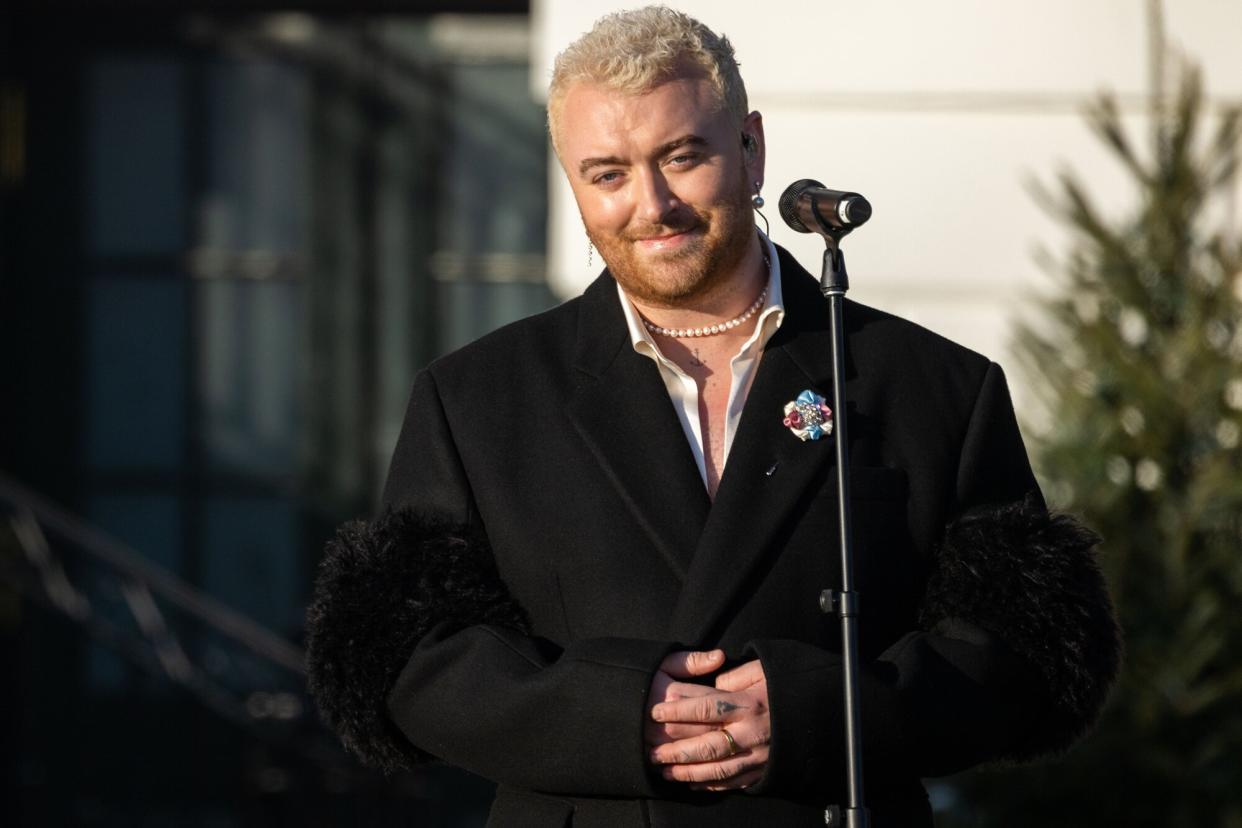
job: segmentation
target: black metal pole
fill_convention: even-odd
[[[845,294],[848,289],[848,277],[839,244],[841,234],[825,234],[821,292],[829,301],[831,346],[833,367],[833,428],[835,444],[840,545],[841,591],[823,590],[820,599],[821,611],[838,614],[841,621],[848,796],[846,809],[830,807],[825,813],[825,824],[834,827],[843,823],[848,828],[869,828],[869,812],[864,803],[862,763],[862,737],[858,693],[858,619],[861,598],[854,588],[849,473],[848,437],[844,380],[844,345],[843,312]]]

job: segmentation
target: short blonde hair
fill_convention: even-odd
[[[557,127],[564,98],[571,86],[583,82],[593,83],[608,89],[635,94],[646,92],[665,81],[697,69],[702,71],[717,93],[720,103],[740,129],[748,113],[747,95],[730,42],[724,35],[718,35],[694,18],[663,6],[648,6],[640,9],[613,13],[600,18],[591,29],[559,54],[555,60],[548,98],[548,126],[554,147],[559,154]]]

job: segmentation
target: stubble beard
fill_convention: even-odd
[[[709,295],[732,276],[745,254],[754,230],[752,210],[743,186],[709,212],[699,211],[687,207],[684,212],[669,216],[663,224],[629,228],[619,236],[604,237],[588,231],[589,236],[614,277],[628,295],[641,302],[655,307],[684,308]],[[678,250],[641,259],[638,253],[637,240],[686,231],[696,232],[695,237]]]

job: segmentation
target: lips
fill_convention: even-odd
[[[687,241],[699,232],[700,226],[694,226],[670,232],[666,232],[635,237],[634,241],[642,248],[658,251],[675,247]]]
[[[688,235],[689,231],[683,231],[676,233],[642,238],[640,241],[644,243],[657,244],[674,241]]]

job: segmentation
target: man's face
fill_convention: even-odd
[[[741,134],[725,110],[719,106],[710,82],[700,76],[672,79],[643,94],[628,94],[585,83],[570,87],[563,100],[558,123],[560,159],[568,177],[589,236],[621,286],[634,298],[658,307],[682,307],[704,297],[733,276],[755,232],[750,198],[754,181],[762,179],[762,126],[759,114],[751,113],[743,128],[757,138],[757,151],[743,155]]]

